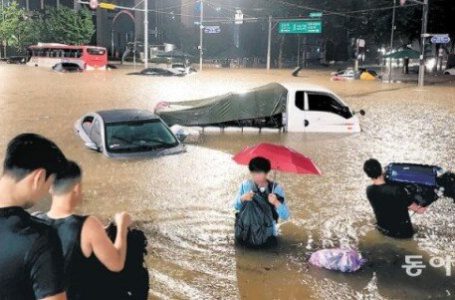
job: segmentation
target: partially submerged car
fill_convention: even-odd
[[[52,69],[53,70],[57,72],[82,72],[83,70],[83,69],[79,64],[75,63],[65,62],[61,62],[63,63],[58,63],[53,66]]]
[[[127,75],[133,75],[154,76],[164,76],[169,77],[173,76],[182,77],[186,75],[186,73],[181,71],[182,70],[168,68],[154,67],[150,67],[152,68],[147,68],[142,70],[139,72],[130,73]]]
[[[333,80],[352,80],[358,78],[360,74],[359,73],[359,72],[351,68],[346,68],[348,69],[340,70],[339,70],[330,74],[331,75]]]
[[[153,157],[181,153],[185,151],[185,147],[179,139],[159,117],[149,111],[134,109],[122,109],[118,110],[108,110],[89,113],[83,116],[75,122],[74,127],[76,133],[83,141],[86,147],[92,150],[100,152],[109,157],[119,158],[138,157]]]
[[[446,75],[455,75],[455,66],[454,68],[450,68],[445,70],[444,73]]]
[[[6,59],[7,64],[25,64],[26,62],[26,57],[24,56],[11,56]]]
[[[363,68],[359,68],[358,71],[357,71],[352,68],[346,68],[348,69],[340,70],[331,73],[331,79],[335,81],[354,80],[354,79],[367,80],[375,80],[379,78],[377,73],[375,70]]]
[[[188,66],[183,63],[175,63],[170,67],[174,70],[176,70],[183,73],[187,75],[193,74],[197,72],[195,68],[190,66]]]

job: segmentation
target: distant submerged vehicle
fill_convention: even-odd
[[[104,47],[77,45],[68,45],[56,43],[40,43],[27,48],[27,65],[31,66],[52,68],[54,66],[59,63],[69,63],[78,64],[82,70],[105,70],[108,63],[107,55],[107,51]]]

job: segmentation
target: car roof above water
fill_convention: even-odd
[[[138,121],[155,120],[159,120],[159,117],[150,111],[137,109],[118,109],[114,110],[110,110],[98,111],[96,113],[100,115],[105,123],[112,123],[123,122]]]

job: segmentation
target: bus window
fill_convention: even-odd
[[[308,103],[310,111],[316,111],[334,113],[343,117],[347,119],[352,117],[352,114],[348,107],[343,105],[331,96],[327,94],[315,93],[308,93]]]
[[[105,53],[105,49],[95,48],[87,48],[87,53],[91,55],[104,55]]]

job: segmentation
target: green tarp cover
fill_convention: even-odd
[[[224,95],[198,100],[174,102],[170,103],[168,107],[164,107],[158,108],[155,112],[170,126],[177,124],[185,126],[203,126],[216,125],[228,122],[265,118],[286,112],[287,89],[278,83],[272,83],[251,90],[244,93],[228,93]]]

